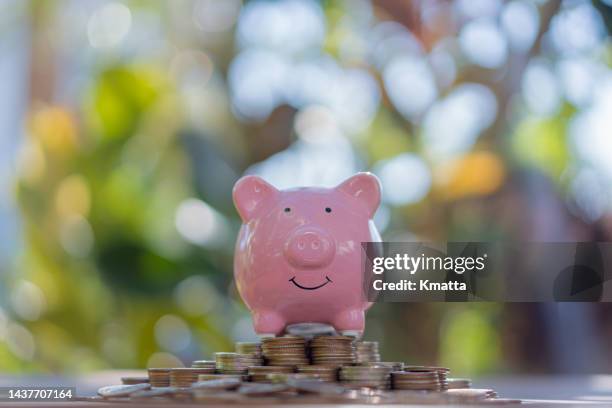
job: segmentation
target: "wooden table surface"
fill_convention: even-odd
[[[496,390],[501,397],[523,399],[530,406],[538,407],[561,406],[565,408],[576,406],[582,407],[592,405],[612,407],[612,375],[593,375],[589,376],[525,376],[491,377],[473,380],[474,388],[491,388]],[[41,375],[33,376],[12,376],[0,375],[0,387],[35,386],[55,386],[76,387],[78,396],[94,396],[97,389],[104,385],[119,384],[121,376],[140,375],[145,375],[144,371],[105,371],[77,377]],[[114,402],[106,403],[77,401],[52,403],[44,402],[21,402],[17,404],[10,402],[0,402],[0,407],[18,406],[22,408],[47,406],[59,408],[68,407],[74,408],[79,407],[110,407],[119,408],[124,406],[132,408],[138,408],[150,406],[177,407],[184,408],[192,406],[202,406],[202,404],[152,404],[148,402],[127,404]],[[349,406],[356,407],[361,405],[329,405],[329,407]],[[291,405],[296,408],[301,405]],[[233,408],[240,405],[233,404]],[[309,407],[314,405],[303,405]]]

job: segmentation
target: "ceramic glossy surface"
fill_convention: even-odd
[[[287,190],[278,190],[259,177],[247,176],[239,180],[234,187],[233,197],[235,205],[243,221],[235,248],[234,273],[238,291],[252,313],[255,331],[259,334],[281,334],[288,324],[311,322],[330,324],[338,331],[362,332],[364,328],[364,315],[370,304],[363,295],[362,256],[362,242],[381,240],[372,220],[380,201],[380,182],[371,173],[359,173],[334,188],[299,188]]]

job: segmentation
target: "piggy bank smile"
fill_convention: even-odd
[[[298,283],[295,276],[288,280],[291,282],[297,287],[304,290],[315,290],[323,287],[332,282],[332,280],[327,276],[325,276],[326,281],[324,283],[314,286],[305,286]]]

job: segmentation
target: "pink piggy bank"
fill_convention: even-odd
[[[233,188],[234,203],[243,221],[235,248],[234,273],[238,291],[252,313],[255,330],[260,336],[281,334],[288,324],[313,322],[332,325],[338,332],[355,335],[364,332],[365,312],[371,304],[363,295],[362,250],[361,242],[379,242],[380,237],[372,218],[380,203],[381,188],[378,179],[370,173],[359,173],[334,188],[301,188],[278,190],[259,177],[247,176],[240,179]]]

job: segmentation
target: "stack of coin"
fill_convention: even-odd
[[[381,357],[379,351],[378,346],[378,342],[374,341],[355,341],[356,361],[358,363],[365,363],[380,362]]]
[[[145,383],[149,383],[149,381],[150,381],[148,377],[122,377],[121,380],[123,385],[129,385]]]
[[[216,371],[221,374],[245,374],[247,370],[243,364],[239,354],[232,352],[216,352],[215,355],[216,367]]]
[[[310,343],[310,348],[312,364],[317,365],[327,365],[336,366],[349,365],[355,363],[355,356],[353,342],[353,338],[346,336],[315,336]]]
[[[431,369],[436,371],[438,374],[440,385],[440,389],[443,390],[447,390],[448,388],[448,375],[450,371],[450,369],[445,367],[427,367],[427,369]]]
[[[304,338],[295,336],[284,336],[282,337],[277,337],[265,338],[263,341],[262,348],[263,354],[268,365],[277,366],[293,366],[308,365],[309,361],[306,355],[306,342]]]
[[[171,368],[148,368],[148,374],[149,380],[151,387],[168,387],[170,384],[170,380],[169,376]]]
[[[235,344],[236,352],[240,355],[240,359],[245,367],[254,366],[260,366],[264,364],[263,356],[260,343],[250,342],[239,342]]]
[[[192,384],[198,381],[198,376],[202,374],[214,374],[214,369],[210,368],[174,368],[170,370],[169,379],[170,377],[170,386],[177,387],[188,387]]]
[[[351,388],[357,388],[366,387],[380,389],[390,389],[390,375],[393,368],[381,366],[345,366],[341,367],[339,376],[342,383]]]
[[[248,370],[250,381],[255,382],[270,382],[269,375],[280,374],[286,374],[293,373],[294,371],[293,367],[287,366],[250,366]]]
[[[437,371],[433,370],[421,369],[422,370],[406,371],[397,371],[392,373],[392,385],[393,389],[410,390],[440,391],[439,375]]]
[[[191,367],[194,368],[210,368],[215,369],[216,367],[216,362],[212,360],[195,360],[197,361],[193,361]]]
[[[313,378],[317,378],[323,381],[328,382],[336,382],[338,379],[338,368],[333,366],[319,365],[310,365],[306,366],[302,366],[298,367],[298,373],[307,374]]]
[[[236,342],[235,345],[235,351],[240,354],[254,354],[261,355],[261,343],[255,342]]]
[[[471,380],[466,378],[448,378],[448,389],[464,389],[471,388]]]

